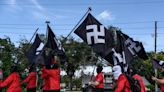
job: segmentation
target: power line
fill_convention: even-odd
[[[148,23],[152,23],[155,21],[131,21],[127,22],[120,22],[110,23],[113,24],[141,24]],[[33,25],[37,26],[35,25],[40,26],[45,26],[45,24],[35,24],[31,23],[27,24],[19,23],[0,23],[0,25],[5,25],[3,26],[7,25],[11,25],[11,26],[15,25],[28,26],[35,26]],[[68,23],[70,24],[50,24],[53,26],[67,26],[74,25],[76,24],[72,24]],[[160,22],[164,22],[164,20],[160,20],[162,21],[157,21]]]
[[[28,27],[0,27],[0,29],[11,29],[24,30],[32,30],[36,28]],[[144,29],[142,30],[148,29],[152,29],[152,27],[123,27],[120,29],[134,29],[132,30],[140,29]],[[73,30],[70,28],[54,28],[54,30]],[[164,29],[164,27],[159,27],[159,29]],[[44,28],[39,28],[42,29],[46,29]],[[57,26],[56,25],[56,27],[57,27]],[[59,26],[58,25],[58,27],[59,27]],[[64,26],[63,25],[63,27],[64,27]]]
[[[102,2],[98,3],[50,3],[52,4],[48,3],[40,3],[40,5],[45,6],[54,6],[52,7],[57,6],[63,6],[61,5],[66,6],[79,6],[94,5],[110,5],[108,4],[113,5],[122,5],[137,4],[159,4],[164,3],[164,1],[162,0],[158,1],[154,1],[140,2],[115,2],[101,3]],[[24,3],[20,4],[12,3],[14,4],[10,3],[6,4],[8,3],[1,3],[0,5],[3,6],[11,5],[15,5],[28,6],[28,7],[31,6],[36,6],[33,4],[22,4]]]
[[[131,22],[121,22],[111,23],[114,24],[138,24],[149,23],[153,23],[155,21],[135,21]]]
[[[33,23],[29,24],[22,24],[24,23],[20,24],[22,23],[18,24],[13,24],[15,23],[11,24],[13,23],[10,24],[6,23],[1,23],[0,25],[6,26],[7,25],[11,25],[11,26],[15,25],[28,26],[35,26],[33,25],[37,26],[35,25],[40,26],[45,26],[45,24],[31,24]],[[71,25],[75,25],[73,24],[50,24],[56,26],[57,25],[58,26],[69,25],[67,26]]]
[[[0,29],[18,29],[23,30],[21,29],[26,30],[30,29],[34,29],[36,28],[28,27],[0,27]],[[152,29],[154,27],[123,27],[120,29],[145,29],[143,30],[148,29]],[[54,28],[54,30],[73,30],[70,28]],[[159,27],[159,29],[164,29],[164,27]],[[42,29],[46,29],[44,28],[39,28]],[[57,27],[57,26],[56,25],[56,27]]]
[[[26,33],[14,32],[0,32],[0,34],[7,34],[20,35],[32,35],[34,33]],[[66,34],[54,34],[58,36],[64,35],[68,35]]]
[[[28,34],[30,35],[34,33],[30,32],[32,33],[27,32],[29,33],[25,32],[20,32],[22,33],[18,32],[0,32],[0,34],[15,34],[22,35],[20,34],[27,35],[25,34],[29,35]],[[132,34],[134,33],[130,34],[130,33],[127,35],[138,35],[142,36],[143,34],[143,36],[148,35],[152,35],[154,33],[142,33],[138,34],[140,33],[136,33]],[[66,34],[54,34],[59,36],[62,35],[68,35]],[[163,35],[164,33],[159,33],[157,34]]]
[[[25,30],[30,29],[34,29],[36,28],[32,28],[22,27],[0,27],[0,29],[22,29],[20,30],[24,29]],[[72,29],[60,28],[56,28],[53,30],[70,30]],[[39,28],[42,29],[44,28]]]

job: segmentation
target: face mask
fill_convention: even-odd
[[[117,65],[113,67],[113,76],[115,80],[118,80],[119,76],[122,74],[121,69],[122,68],[118,65]]]

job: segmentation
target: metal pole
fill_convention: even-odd
[[[50,23],[50,21],[46,21],[45,23],[47,24],[46,36],[46,39],[48,39],[48,26]]]
[[[84,15],[76,25],[66,37],[65,40],[66,40],[77,27],[87,14],[92,10],[90,6],[87,11]]]
[[[39,29],[40,28],[37,28],[29,42],[29,44],[30,44],[33,38]]]
[[[154,57],[156,60],[156,56],[157,44],[157,21],[155,21],[155,27],[154,40]],[[155,84],[155,92],[159,91],[158,90],[158,87],[156,83]],[[157,77],[158,76],[157,71],[157,69],[155,69],[155,77]]]

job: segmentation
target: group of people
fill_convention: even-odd
[[[123,68],[119,65],[115,65],[117,66],[113,66],[113,78],[115,82],[114,91],[115,92],[132,92],[131,86],[127,77],[127,75],[128,75],[134,78],[139,81],[139,84],[141,88],[140,92],[146,92],[146,88],[144,84],[144,82],[141,76],[137,74],[134,68],[132,67],[128,67],[127,72],[128,73],[124,73],[123,70]],[[94,86],[94,91],[92,92],[104,92],[104,81],[103,72],[102,74],[103,67],[101,66],[97,66],[97,76],[96,76],[94,81],[89,82],[89,86],[90,85]]]
[[[2,90],[4,87],[8,87],[6,92],[22,92],[21,85],[25,84],[27,85],[26,88],[27,92],[36,92],[37,82],[37,76],[36,69],[34,66],[29,68],[29,74],[26,79],[21,82],[20,81],[20,77],[18,72],[17,71],[17,66],[11,66],[10,72],[11,71],[10,75],[3,81],[2,78],[2,71],[0,71],[0,92],[2,92]],[[144,82],[141,76],[137,74],[136,70],[132,67],[129,66],[126,73],[125,73],[123,68],[119,65],[117,65],[112,67],[113,74],[113,78],[115,82],[114,91],[115,92],[133,92],[131,87],[131,83],[130,83],[128,78],[127,75],[139,81],[140,89],[141,87],[140,92],[146,92],[146,88],[144,84]],[[56,61],[54,60],[53,64],[43,66],[39,74],[41,74],[43,80],[43,84],[40,88],[44,91],[42,92],[60,92],[60,68]],[[102,69],[103,71],[103,67],[99,65],[96,70],[97,72],[97,74],[94,80],[94,81],[89,82],[89,85],[95,86],[93,92],[104,92],[104,79]],[[164,92],[164,77],[163,79],[159,79],[155,77],[152,77],[152,80],[156,81],[158,83],[162,84],[161,87],[162,92]],[[162,69],[161,69],[164,76],[164,68]]]
[[[124,69],[119,65],[114,66],[112,68],[113,74],[113,78],[115,82],[114,88],[114,92],[133,92],[132,89],[131,84],[128,78],[128,76],[129,76],[139,81],[140,88],[140,92],[146,92],[146,87],[142,78],[138,73],[137,75],[136,69],[134,67],[130,66],[128,68],[126,72],[124,72]],[[97,66],[97,74],[94,81],[89,82],[89,85],[92,85],[94,87],[94,91],[92,92],[104,92],[104,81],[103,72],[102,74],[103,67],[101,66]],[[161,92],[164,92],[164,77],[160,78],[162,79],[152,76],[152,80],[153,80],[157,83],[161,85],[160,88]],[[164,68],[161,69],[162,75],[163,77],[164,75]],[[132,88],[135,90],[136,90],[136,88]],[[137,90],[136,92],[138,92]]]
[[[11,71],[10,75],[3,81],[4,80],[0,79],[0,92],[2,92],[2,90],[4,87],[8,87],[7,88],[6,92],[22,92],[22,90],[21,86],[23,85],[27,85],[26,88],[27,92],[36,92],[37,82],[37,78],[36,67],[30,67],[28,76],[27,77],[26,79],[21,82],[19,73],[17,71],[17,66],[11,66],[10,72]],[[60,92],[60,70],[59,66],[55,61],[54,63],[50,65],[46,65],[42,67],[41,71],[38,73],[41,74],[43,82],[43,85],[39,88],[42,88],[43,92]]]

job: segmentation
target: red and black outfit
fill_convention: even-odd
[[[160,88],[162,92],[164,92],[164,84],[161,84]],[[161,78],[164,79],[164,77]]]
[[[27,87],[25,88],[27,88],[27,92],[36,92],[36,79],[37,75],[36,77],[36,72],[30,72],[30,74],[28,76],[22,83],[28,83]]]
[[[164,85],[163,83],[160,87],[161,91],[164,92]]]
[[[44,71],[46,71],[45,65],[42,69],[42,74],[43,84],[44,82],[43,87],[43,92],[48,92],[49,88],[49,85],[48,74],[44,73]]]
[[[141,88],[141,92],[146,92],[146,88],[143,80],[142,77],[137,74],[133,75],[132,77],[138,80],[140,84]]]
[[[42,77],[44,81],[43,90],[43,92],[60,92],[60,68],[55,69],[51,68],[52,69],[46,69],[44,66],[42,69]]]
[[[103,73],[101,72],[99,73],[98,73],[95,79],[95,81],[99,82],[99,85],[96,86],[94,90],[94,92],[104,92],[104,80]]]
[[[114,92],[132,92],[130,86],[129,82],[125,74],[121,74],[118,78],[118,79],[116,83],[116,87]]]
[[[0,86],[3,82],[2,79],[0,79]],[[0,92],[2,92],[2,89],[0,87]]]
[[[3,82],[2,79],[0,79],[0,86]]]
[[[10,74],[7,78],[0,86],[0,87],[4,87],[8,86],[8,88],[6,92],[22,92],[20,84],[20,77],[18,73],[16,72],[14,72]]]

